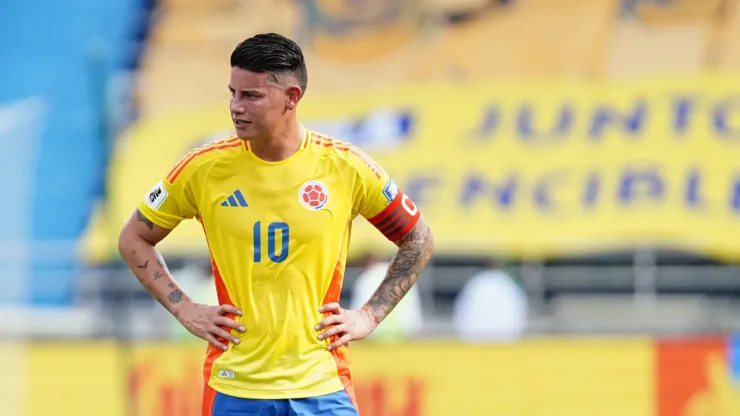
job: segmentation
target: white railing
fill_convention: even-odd
[[[511,269],[526,291],[529,303],[529,334],[538,334],[723,332],[739,329],[740,303],[730,295],[740,292],[740,266],[657,266],[652,255],[637,254],[635,264],[615,266],[567,266],[547,267],[540,263],[530,262]],[[30,285],[30,259],[34,257],[52,265],[70,255],[73,242],[51,242],[32,244],[21,244],[0,242],[0,338],[24,339],[29,337],[62,338],[110,337],[115,338],[166,338],[172,322],[163,310],[149,297],[129,270],[120,268],[81,269],[76,277],[74,303],[64,307],[38,307],[17,300],[28,299],[33,289]],[[425,326],[423,337],[455,336],[451,317],[454,295],[479,268],[471,267],[432,267],[427,270],[418,283],[422,298]],[[360,270],[348,267],[345,280],[346,296]],[[53,268],[44,273],[58,273]],[[179,270],[172,271],[177,279]]]

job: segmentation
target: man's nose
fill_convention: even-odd
[[[236,100],[232,100],[230,107],[232,113],[237,114],[242,114],[246,111],[244,107],[241,103]]]

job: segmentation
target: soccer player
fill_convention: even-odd
[[[123,228],[119,238],[119,252],[144,287],[193,334],[209,342],[204,369],[203,415],[358,415],[347,354],[348,343],[367,337],[406,295],[428,262],[433,250],[432,233],[416,206],[375,162],[356,147],[304,128],[297,119],[297,107],[307,87],[307,72],[302,51],[296,43],[278,34],[261,34],[242,41],[231,54],[230,109],[237,136],[194,149],[173,166],[146,195]],[[368,302],[359,309],[347,310],[338,305],[352,221],[359,214],[399,247],[382,282]],[[194,218],[201,223],[210,250],[219,306],[208,306],[191,301],[171,275],[155,247],[183,220]]]

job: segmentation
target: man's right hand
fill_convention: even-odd
[[[231,342],[235,344],[239,344],[239,339],[231,334],[227,329],[234,329],[242,333],[246,331],[243,326],[226,315],[237,316],[242,316],[242,311],[232,305],[210,306],[193,302],[189,302],[181,307],[176,316],[179,322],[190,332],[194,335],[205,340],[220,349],[226,351],[229,347],[221,341]]]

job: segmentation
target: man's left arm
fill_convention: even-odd
[[[411,230],[395,242],[398,249],[389,266],[385,278],[366,304],[361,308],[368,312],[377,326],[387,317],[411,289],[418,277],[424,270],[432,255],[434,244],[432,232],[423,217],[420,217]]]
[[[404,193],[382,168],[367,157],[365,164],[358,167],[361,186],[357,201],[357,212],[364,217],[380,232],[397,246],[398,250],[390,262],[385,278],[368,301],[361,309],[369,313],[375,327],[379,325],[393,310],[411,289],[431,258],[434,244],[432,233],[429,226],[422,216],[419,209],[409,196]]]
[[[431,230],[412,200],[402,192],[383,170],[367,156],[355,159],[358,177],[355,188],[353,212],[365,218],[389,240],[397,244],[398,250],[390,263],[385,277],[370,299],[358,310],[345,310],[336,302],[321,306],[319,310],[326,317],[314,327],[318,331],[327,330],[318,336],[320,340],[328,339],[332,341],[328,346],[329,351],[354,341],[366,338],[389,315],[411,289],[431,258],[434,244]]]

